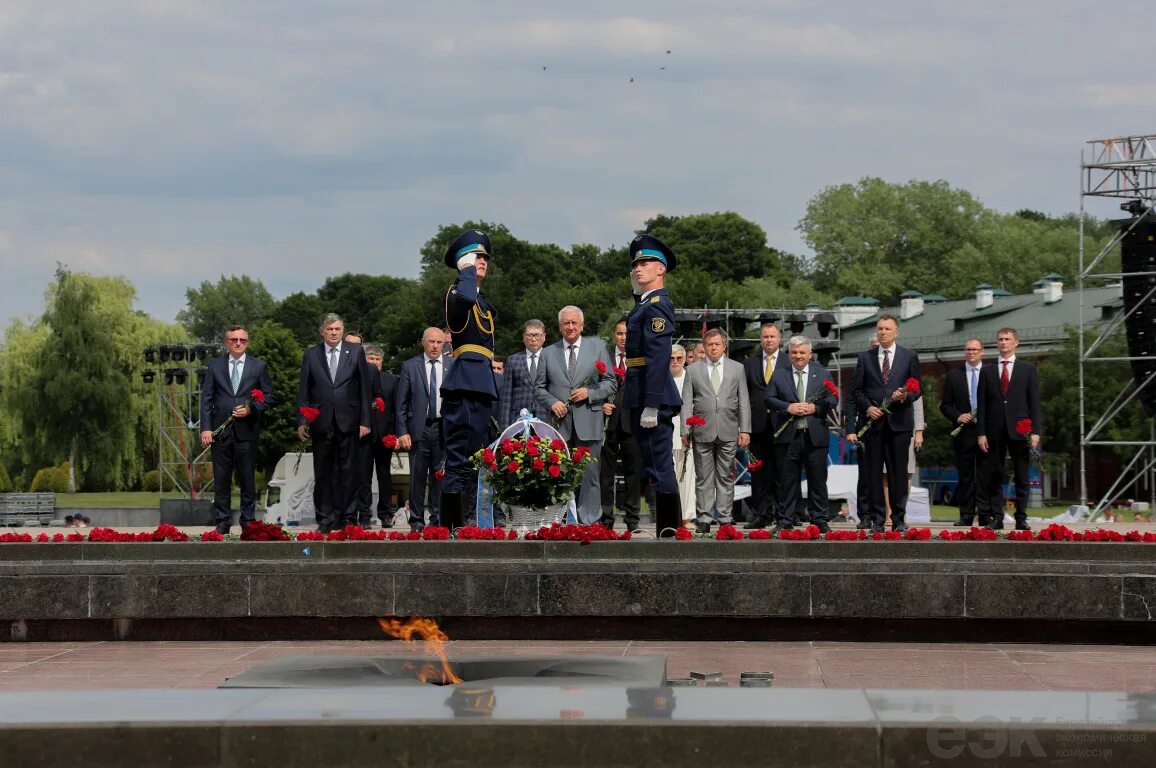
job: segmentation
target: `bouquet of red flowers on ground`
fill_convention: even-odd
[[[265,396],[262,390],[258,388],[253,388],[249,393],[244,406],[250,408],[255,404],[259,404],[263,405],[265,402]],[[231,412],[227,419],[212,432],[213,437],[217,436],[227,428],[236,418]]]
[[[839,396],[839,390],[832,380],[827,379],[823,381],[823,388],[813,393],[806,398],[805,402],[809,404],[813,404],[823,397],[829,395],[838,400]],[[796,416],[783,423],[775,433],[774,436],[776,438],[786,429],[788,425],[796,423],[799,419],[806,418],[801,416]]]
[[[280,526],[270,523],[259,521],[254,521],[243,527],[240,537],[241,541],[291,541],[290,537]]]
[[[561,503],[567,500],[580,484],[585,467],[594,460],[588,448],[580,446],[569,452],[564,441],[559,439],[552,440],[534,435],[528,435],[523,438],[503,440],[493,448],[483,448],[470,458],[474,466],[489,471],[489,480],[498,501],[505,504],[535,508],[543,508]]]
[[[308,425],[313,423],[317,419],[320,414],[319,409],[308,406],[301,406],[298,410],[300,415],[306,420],[308,429]],[[299,446],[293,472],[296,476],[305,449],[308,447],[307,438],[303,438]]]
[[[902,389],[909,395],[921,393],[921,385],[919,381],[913,377],[907,379]],[[875,424],[876,420],[868,420],[857,434],[857,438],[862,439],[868,430]],[[878,407],[885,413],[890,413],[889,408],[893,401],[893,397],[889,395],[884,398],[882,404]]]

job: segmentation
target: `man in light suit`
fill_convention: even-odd
[[[706,358],[687,367],[681,416],[684,448],[689,447],[691,432],[685,421],[693,415],[705,419],[706,425],[694,428],[693,436],[696,488],[697,527],[700,533],[709,533],[712,523],[727,524],[733,523],[734,467],[736,448],[749,446],[751,423],[751,407],[742,364],[726,357],[727,342],[724,332],[718,328],[706,331],[703,344],[706,351]]]
[[[1042,429],[1041,410],[1037,369],[1031,363],[1016,358],[1015,351],[1018,346],[1018,332],[1012,328],[1001,328],[997,333],[998,358],[993,365],[984,367],[979,377],[978,408],[976,419],[978,426],[978,448],[987,455],[988,469],[986,487],[992,518],[989,528],[998,529],[1003,528],[1004,512],[1003,486],[1005,456],[1011,456],[1015,489],[1015,530],[1030,530],[1026,513],[1029,496],[1031,451],[1038,450]],[[1030,421],[1028,432],[1021,434],[1017,428],[1020,421]]]
[[[235,325],[227,328],[224,339],[228,353],[209,361],[205,380],[201,390],[200,417],[202,447],[212,446],[214,485],[214,516],[217,533],[229,534],[232,521],[231,486],[234,473],[240,490],[240,506],[239,522],[242,529],[255,520],[256,491],[255,470],[262,412],[276,402],[267,366],[264,361],[246,354],[249,340],[245,326]],[[251,398],[250,394],[254,389],[262,391],[262,400]],[[215,431],[231,418],[231,422],[215,435]]]
[[[445,462],[445,450],[442,430],[440,386],[450,365],[442,353],[444,334],[440,328],[430,327],[425,329],[421,340],[423,353],[407,360],[403,364],[398,386],[396,417],[399,450],[410,451],[409,522],[412,531],[421,531],[426,523],[426,492],[429,491],[429,525],[440,525],[440,505],[441,483],[435,475]]]
[[[547,418],[547,411],[536,400],[536,380],[546,336],[544,324],[539,319],[532,319],[525,322],[523,328],[524,349],[509,356],[506,361],[499,402],[498,426],[502,431],[517,419],[522,409],[526,409],[540,419]]]
[[[344,342],[344,322],[340,316],[330,313],[323,318],[320,329],[321,343],[306,350],[303,356],[297,398],[297,406],[317,408],[321,413],[311,424],[299,415],[298,435],[301,439],[312,438],[315,484],[314,499],[318,529],[324,533],[356,522],[358,489],[362,472],[359,463],[358,441],[370,433],[371,383],[369,369],[360,344]]]
[[[870,420],[872,425],[862,440],[865,461],[860,470],[867,469],[870,485],[871,505],[866,515],[861,514],[859,527],[882,532],[885,522],[883,487],[883,472],[886,467],[893,531],[906,532],[905,513],[908,494],[907,471],[910,445],[915,425],[912,405],[923,393],[908,392],[905,387],[908,378],[920,383],[919,362],[916,353],[895,343],[899,334],[897,317],[885,313],[876,322],[877,349],[859,353],[851,387],[861,423]],[[881,407],[889,397],[890,401],[886,413]]]
[[[775,440],[776,464],[780,473],[777,519],[774,531],[779,532],[792,528],[798,523],[797,502],[801,495],[801,480],[804,469],[807,475],[809,520],[823,533],[829,532],[829,510],[827,488],[827,454],[830,436],[826,423],[827,414],[837,406],[839,399],[824,384],[832,379],[823,365],[812,361],[811,341],[805,336],[795,335],[788,342],[790,364],[777,369],[767,390],[766,403],[772,416],[768,429],[773,433],[784,427]]]
[[[582,310],[575,306],[566,306],[559,313],[559,324],[562,340],[544,349],[538,372],[536,395],[538,403],[550,412],[562,437],[572,450],[578,446],[587,446],[595,460],[585,467],[581,485],[576,495],[578,517],[581,524],[594,524],[601,516],[601,497],[599,487],[601,441],[603,433],[603,404],[612,399],[617,389],[617,381],[612,369],[613,365],[604,342],[596,337],[583,337],[584,319]],[[599,373],[596,366],[600,361],[605,372]]]
[[[777,517],[774,511],[777,502],[777,494],[779,469],[775,461],[774,440],[766,403],[767,390],[774,372],[778,367],[787,365],[786,354],[780,350],[781,332],[772,321],[762,324],[760,335],[760,350],[743,361],[744,374],[751,406],[751,429],[750,448],[753,455],[764,462],[763,468],[752,473],[751,517],[744,528],[749,529],[761,529]]]

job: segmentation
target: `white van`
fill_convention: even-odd
[[[311,525],[315,520],[315,511],[313,503],[314,475],[312,453],[285,453],[279,460],[268,483],[265,501],[265,520],[281,525],[296,526],[300,524]],[[404,506],[408,493],[410,468],[408,452],[395,452],[391,461],[391,471],[395,501],[394,508],[399,510]],[[375,511],[378,497],[378,486],[375,473],[372,481],[373,507]]]

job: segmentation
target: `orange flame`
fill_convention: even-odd
[[[378,623],[387,635],[405,642],[414,642],[416,636],[422,639],[424,652],[437,657],[440,665],[430,662],[425,662],[415,675],[420,682],[431,682],[442,685],[460,683],[464,681],[455,674],[446,656],[444,645],[449,639],[434,620],[422,617],[414,617],[407,621],[389,618],[379,618]]]

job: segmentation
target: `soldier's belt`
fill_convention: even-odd
[[[626,367],[644,367],[647,365],[647,361],[645,357],[637,357],[633,358],[626,358],[625,363]]]
[[[482,355],[488,359],[492,360],[494,356],[494,352],[484,346],[471,344],[466,344],[457,346],[453,349],[452,354],[455,359],[459,357],[462,353],[469,352],[473,352]]]

